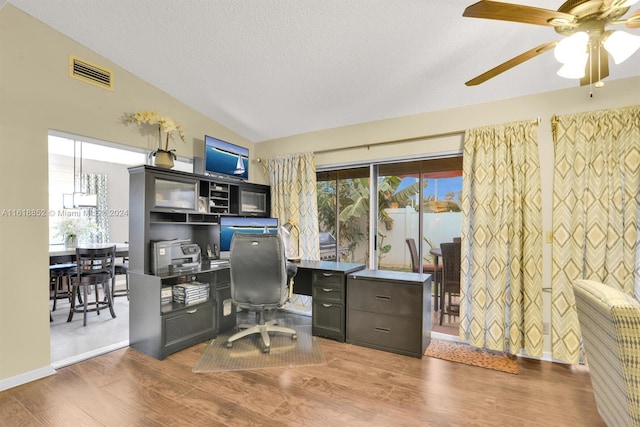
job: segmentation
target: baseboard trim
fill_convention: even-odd
[[[447,341],[460,342],[462,342],[459,338],[458,336],[437,332],[432,331],[431,334],[431,338],[436,339]]]
[[[56,373],[55,369],[51,366],[44,366],[46,367],[39,368],[35,370],[23,373],[16,376],[0,380],[0,392],[18,386],[52,375]]]
[[[110,345],[86,352],[81,354],[75,355],[59,361],[53,362],[51,364],[53,368],[58,369],[104,354],[129,346],[129,341],[128,339]]]

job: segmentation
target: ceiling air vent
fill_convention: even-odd
[[[69,55],[69,73],[71,77],[84,81],[108,90],[113,90],[113,74],[110,70],[100,67],[85,60]]]

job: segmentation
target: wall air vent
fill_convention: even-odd
[[[85,60],[76,57],[70,54],[69,59],[69,76],[87,82],[107,90],[113,90],[113,72],[102,67],[100,67]]]

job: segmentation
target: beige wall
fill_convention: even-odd
[[[318,151],[347,146],[360,146],[377,142],[397,140],[427,135],[439,135],[477,127],[514,121],[541,118],[538,134],[540,152],[543,205],[543,231],[552,231],[552,219],[551,215],[554,155],[550,122],[552,115],[572,113],[640,104],[640,76],[606,83],[605,88],[593,89],[594,96],[590,97],[588,87],[576,88],[455,109],[422,114],[320,131],[256,144],[256,155],[264,159],[287,153],[302,151]],[[419,141],[391,144],[316,154],[317,166],[340,165],[348,162],[398,158],[403,156],[432,155],[462,150],[462,136],[450,136],[442,138],[429,138]],[[544,242],[543,255],[543,286],[548,289],[551,285],[551,245]],[[544,322],[550,322],[550,293],[544,293]],[[547,334],[545,338],[545,358],[550,358],[550,338]],[[611,75],[615,75],[614,67]]]
[[[0,213],[7,209],[47,209],[47,133],[49,129],[145,148],[153,148],[153,143],[119,121],[123,113],[152,108],[172,117],[185,125],[188,144],[177,143],[178,155],[192,157],[194,144],[201,147],[203,134],[212,134],[250,148],[253,160],[250,181],[267,182],[254,158],[304,151],[310,151],[463,130],[468,128],[523,119],[543,118],[538,134],[541,145],[545,231],[551,228],[552,149],[549,120],[550,115],[637,104],[640,78],[610,83],[589,99],[586,87],[505,101],[321,131],[254,145],[226,128],[194,111],[94,53],[19,11],[9,4],[0,9],[0,143],[4,162],[0,172]],[[47,286],[47,217],[16,217],[5,214],[0,217],[0,359],[0,382],[46,367],[50,361]],[[446,152],[460,149],[461,138],[456,136],[317,155],[318,165]],[[67,66],[69,53],[115,71],[115,91],[109,92],[68,77]],[[550,246],[545,245],[545,287],[550,281]]]
[[[4,161],[0,173],[0,272],[0,382],[49,366],[50,360],[47,286],[48,282],[48,219],[46,215],[36,217],[10,216],[25,209],[40,209],[46,212],[48,207],[47,134],[50,129],[153,150],[154,141],[143,136],[133,126],[126,126],[120,122],[123,113],[145,109],[154,109],[175,119],[185,127],[187,143],[178,142],[175,146],[179,155],[192,158],[194,142],[202,146],[203,134],[210,134],[253,149],[252,143],[195,111],[89,50],[9,5],[0,8],[0,145]],[[69,53],[114,71],[115,90],[111,92],[68,77],[68,59]]]

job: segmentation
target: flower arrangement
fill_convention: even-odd
[[[158,142],[158,151],[162,151],[170,153],[174,159],[176,159],[175,150],[169,150],[169,142],[172,132],[176,131],[180,139],[185,143],[185,138],[184,129],[182,125],[176,123],[175,120],[169,117],[161,116],[155,111],[140,111],[131,115],[131,121],[139,125],[147,124],[145,125],[157,126],[159,139]],[[166,134],[163,147],[163,130]]]
[[[89,241],[93,235],[97,232],[97,227],[87,217],[68,216],[60,220],[57,227],[57,232],[54,237],[62,237],[65,243],[69,246],[74,246],[79,241]]]

